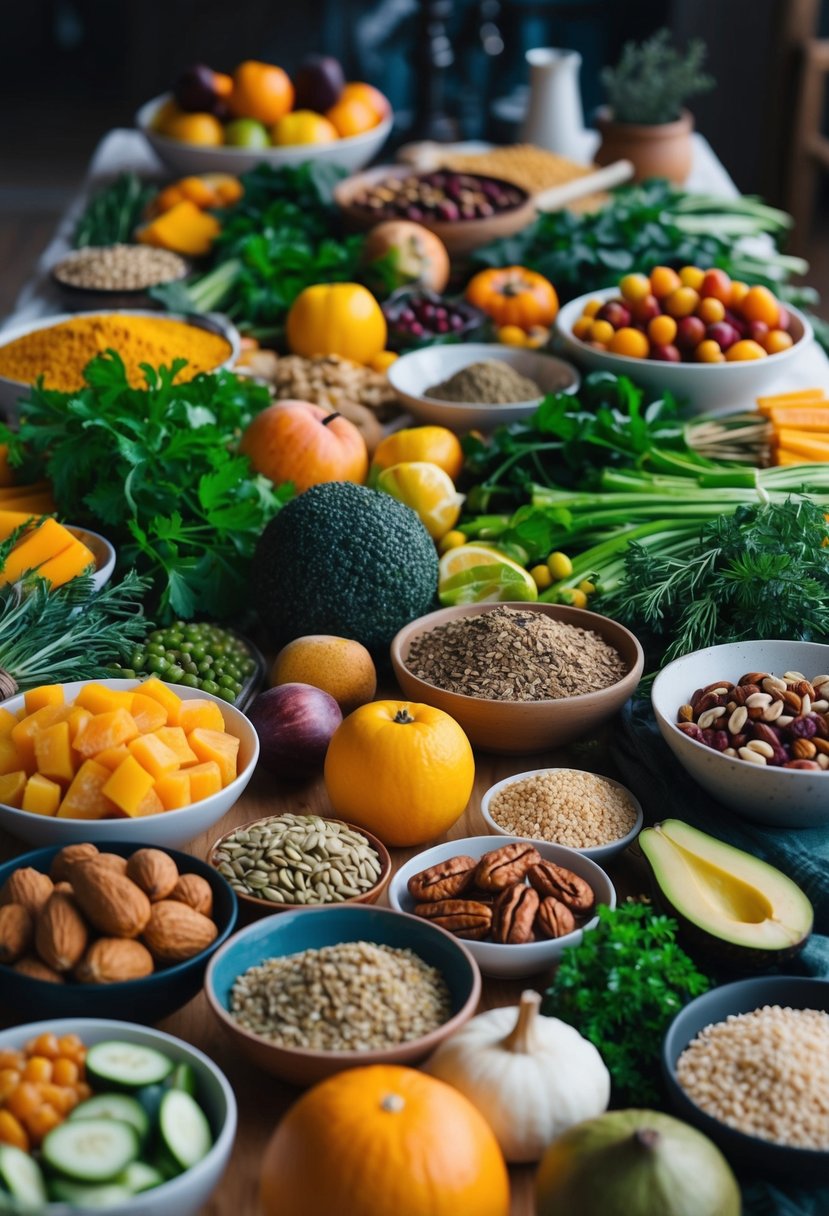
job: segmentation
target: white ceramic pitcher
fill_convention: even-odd
[[[553,48],[534,48],[527,51],[525,57],[530,69],[530,100],[520,135],[523,141],[577,161],[584,160],[583,134],[584,130],[583,112],[579,88],[579,72],[582,60],[578,52]]]

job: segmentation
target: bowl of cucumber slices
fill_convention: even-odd
[[[106,1208],[125,1216],[196,1216],[218,1184],[228,1164],[236,1131],[237,1109],[233,1091],[220,1069],[199,1050],[165,1033],[134,1024],[97,1019],[72,1019],[42,1021],[0,1032],[0,1057],[8,1067],[38,1059],[38,1071],[51,1079],[26,1083],[27,1093],[16,1098],[14,1087],[0,1098],[6,1142],[0,1143],[0,1211],[65,1216]],[[55,1107],[53,1074],[66,1082],[61,1111]],[[35,1091],[43,1101],[34,1105]]]

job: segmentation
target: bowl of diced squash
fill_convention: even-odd
[[[111,578],[116,558],[115,550],[108,540],[96,533],[70,525],[65,525],[50,517],[42,518],[30,512],[15,510],[0,510],[0,544],[5,545],[17,533],[4,560],[0,561],[0,585],[16,581],[29,571],[33,571],[56,587],[87,571],[91,573],[96,590],[101,590]]]
[[[0,828],[34,845],[62,845],[104,838],[128,843],[142,841],[172,847],[183,844],[215,825],[239,798],[254,771],[259,751],[258,737],[249,720],[238,709],[199,689],[170,686],[151,676],[148,680],[112,679],[44,686],[10,698],[0,705]]]

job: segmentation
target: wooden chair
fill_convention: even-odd
[[[822,133],[822,120],[826,90],[826,79],[829,74],[829,39],[812,38],[803,43],[799,94],[796,109],[793,137],[792,160],[786,207],[795,219],[794,244],[802,249],[808,241],[814,210],[820,171],[829,169],[829,138]]]

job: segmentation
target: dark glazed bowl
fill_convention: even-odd
[[[165,1018],[187,1003],[200,991],[208,961],[234,930],[238,913],[237,899],[229,884],[213,867],[189,854],[170,848],[164,848],[182,874],[192,873],[206,879],[213,893],[213,917],[219,932],[209,947],[187,960],[162,968],[141,979],[108,984],[54,983],[18,973],[11,966],[0,965],[0,1004],[19,1021],[41,1018],[46,1012],[52,1018],[69,1017],[108,1018],[150,1024]],[[0,889],[14,870],[28,866],[46,874],[61,847],[45,848],[24,854],[0,866]],[[99,851],[128,857],[139,849],[160,847],[152,844],[105,841],[95,841]]]
[[[689,1097],[678,1081],[676,1067],[680,1055],[701,1030],[732,1015],[751,1012],[765,1005],[777,1005],[799,1009],[813,1009],[829,1012],[829,982],[806,977],[768,976],[722,985],[696,998],[675,1016],[665,1036],[662,1054],[662,1071],[671,1104],[678,1117],[695,1126],[717,1144],[734,1167],[755,1176],[824,1183],[829,1181],[829,1151],[790,1147],[757,1138],[732,1128],[701,1110]]]

